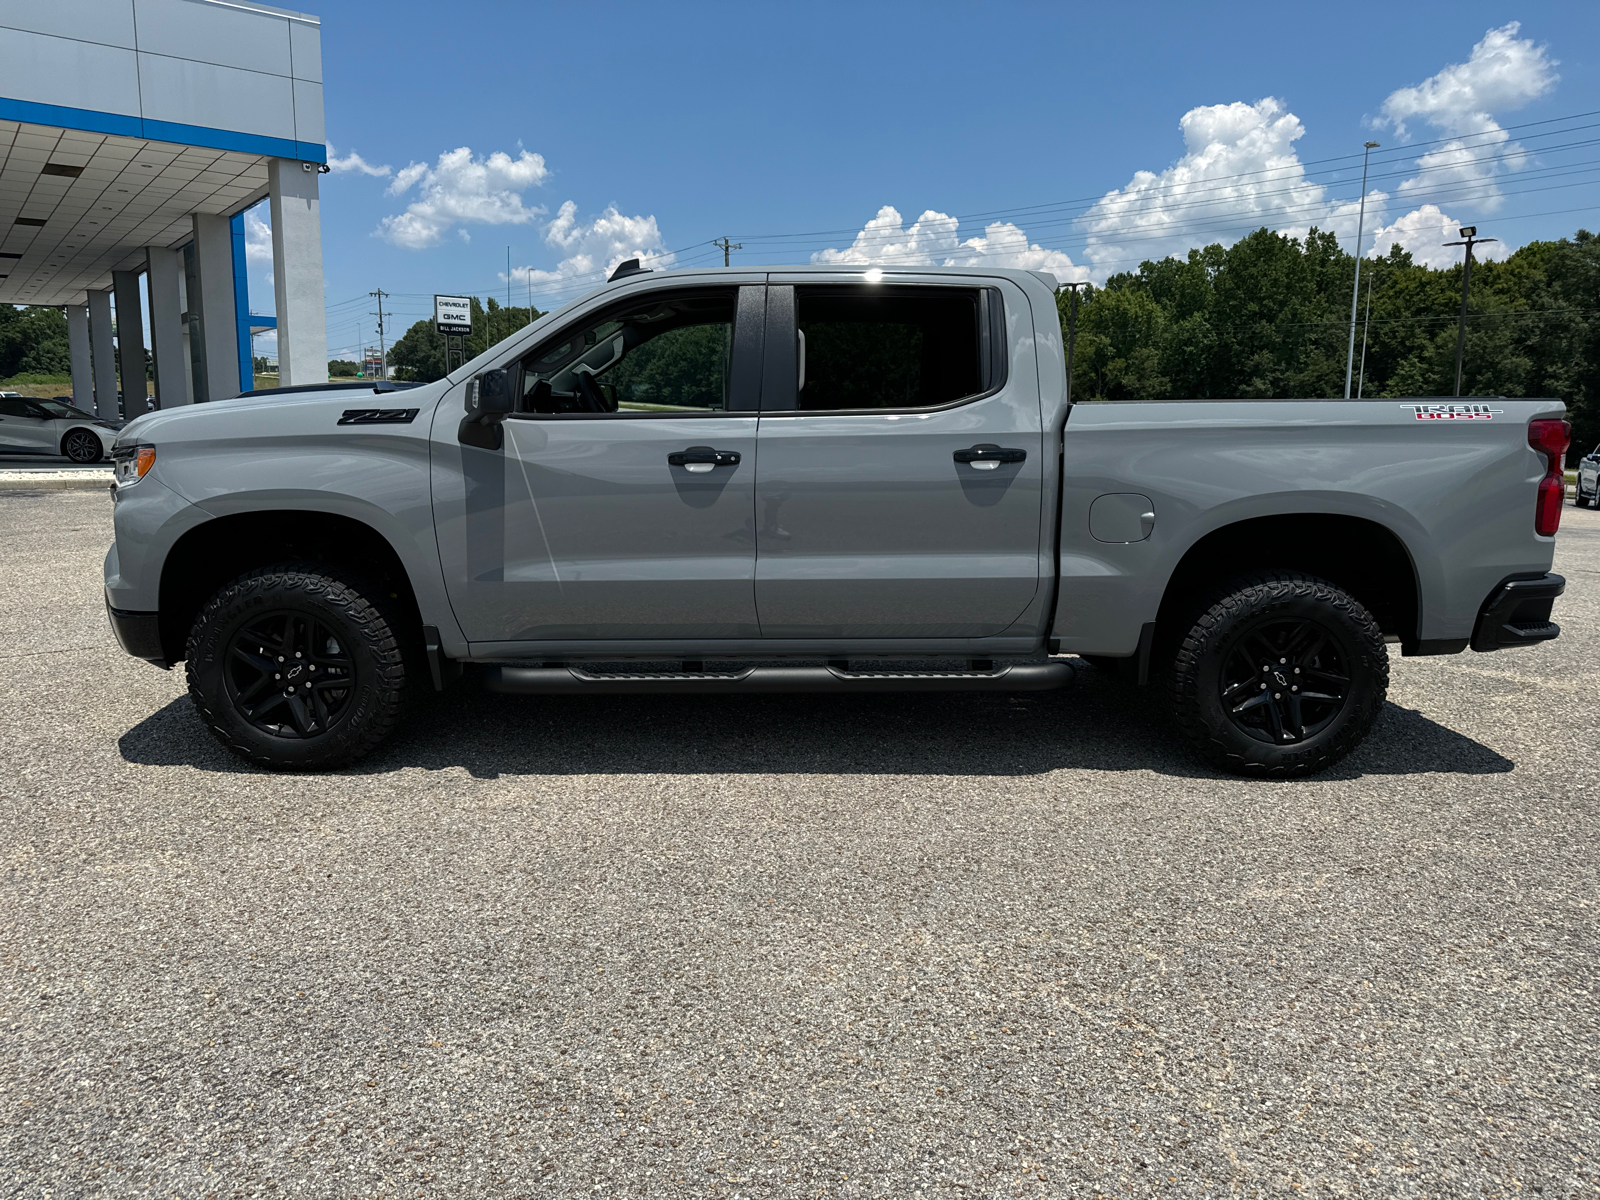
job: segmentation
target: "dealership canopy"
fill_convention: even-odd
[[[0,4],[0,45],[7,68],[0,80],[0,302],[66,307],[76,403],[109,416],[144,411],[134,399],[119,407],[117,372],[131,398],[145,392],[144,312],[148,305],[155,401],[162,406],[232,396],[251,387],[251,332],[276,327],[282,384],[320,382],[328,377],[317,181],[325,166],[319,21],[316,17],[240,0],[54,0]],[[270,198],[274,296],[251,299],[247,293],[243,212]]]

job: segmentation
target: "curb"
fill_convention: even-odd
[[[112,482],[111,472],[99,473],[62,473],[42,472],[0,472],[0,492],[74,491],[103,492],[109,493]]]

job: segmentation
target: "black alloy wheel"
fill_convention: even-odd
[[[238,714],[255,728],[274,737],[302,739],[330,732],[348,711],[354,683],[354,663],[333,629],[325,622],[303,612],[285,610],[261,615],[240,626],[230,641],[224,675],[229,696]]]
[[[190,694],[201,720],[231,752],[257,765],[277,769],[316,770],[342,765],[366,754],[386,737],[401,715],[408,673],[399,630],[413,629],[397,611],[385,587],[340,576],[320,563],[290,562],[253,570],[224,586],[200,609],[184,652]]]
[[[1202,607],[1172,658],[1171,699],[1177,725],[1195,750],[1214,765],[1236,773],[1286,777],[1305,775],[1329,766],[1357,747],[1370,731],[1384,704],[1388,681],[1388,656],[1383,634],[1367,609],[1346,591],[1323,579],[1290,571],[1268,571],[1238,578],[1222,586]]]
[[[101,459],[103,451],[101,439],[91,431],[79,428],[71,430],[63,440],[63,453],[71,462],[79,464],[93,464]]]
[[[1350,681],[1333,633],[1314,619],[1265,619],[1240,631],[1226,655],[1218,678],[1219,698],[1234,725],[1246,735],[1271,745],[1305,741],[1327,729],[1343,710],[1350,694]]]

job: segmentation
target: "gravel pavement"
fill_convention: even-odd
[[[1026,696],[533,698],[491,696],[465,684],[354,769],[312,778],[263,774],[229,758],[193,718],[181,678],[122,655],[107,630],[98,576],[112,528],[104,494],[0,494],[0,651],[10,683],[0,713],[0,971],[0,1195],[25,1197],[1332,1196],[1595,1196],[1600,1189],[1596,846],[1600,767],[1600,513],[1567,507],[1556,565],[1569,579],[1559,642],[1524,651],[1395,661],[1390,704],[1370,742],[1333,772],[1307,782],[1248,782],[1215,774],[1180,753],[1145,693],[1085,670],[1069,692]]]

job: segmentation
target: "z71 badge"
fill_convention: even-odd
[[[1413,412],[1417,420],[1492,420],[1493,416],[1502,414],[1504,410],[1493,409],[1485,404],[1416,404],[1404,406]]]

